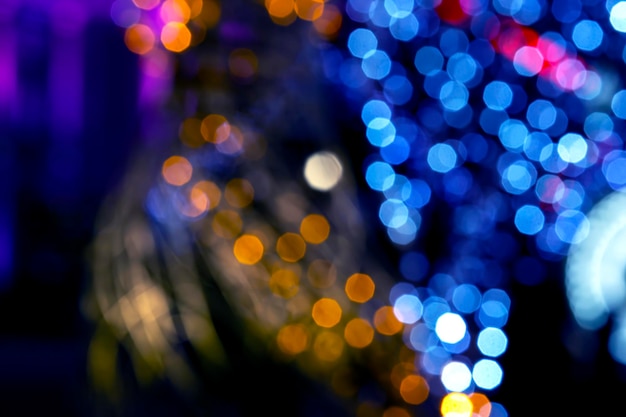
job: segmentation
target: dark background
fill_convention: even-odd
[[[93,329],[81,310],[81,299],[89,279],[89,267],[85,254],[94,235],[94,223],[104,198],[121,179],[134,148],[140,144],[140,115],[137,105],[138,78],[137,57],[128,51],[123,42],[123,32],[104,16],[89,19],[82,30],[83,52],[82,71],[83,107],[79,130],[69,133],[53,128],[50,89],[51,51],[68,39],[55,37],[46,9],[36,2],[16,3],[12,13],[0,20],[0,30],[12,33],[16,99],[0,107],[0,249],[4,252],[0,258],[0,414],[20,416],[53,415],[76,417],[106,414],[95,412],[86,372],[86,352]],[[491,397],[505,405],[511,415],[564,415],[588,412],[596,415],[621,409],[608,399],[611,393],[626,389],[622,367],[613,362],[606,351],[607,329],[595,334],[581,332],[573,323],[566,303],[561,262],[547,262],[547,279],[534,287],[513,283],[510,319],[505,329],[509,337],[509,349],[502,359],[505,376],[501,387]],[[137,396],[135,401],[153,404],[149,406],[137,406],[135,414],[175,415],[176,403],[165,392],[157,396]]]

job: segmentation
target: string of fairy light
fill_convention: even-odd
[[[508,340],[505,330],[511,301],[505,289],[512,278],[528,285],[542,281],[543,268],[540,260],[560,260],[590,232],[586,213],[600,195],[625,185],[623,143],[619,133],[626,115],[626,97],[617,80],[617,68],[594,69],[591,63],[603,55],[623,61],[624,2],[610,2],[599,8],[596,1],[582,1],[570,6],[533,1],[521,3],[394,0],[349,0],[344,3],[304,0],[265,0],[264,7],[274,24],[288,26],[299,20],[311,22],[312,31],[320,40],[323,71],[328,80],[341,87],[362,118],[366,143],[374,151],[361,172],[370,188],[383,196],[378,215],[391,241],[403,252],[398,266],[404,282],[386,283],[385,278],[356,271],[338,271],[337,264],[327,258],[310,259],[317,249],[333,245],[333,223],[322,214],[301,212],[288,231],[271,230],[248,210],[260,198],[252,178],[233,178],[221,185],[217,178],[201,178],[203,162],[212,155],[255,162],[263,159],[267,144],[246,127],[219,113],[187,118],[180,124],[180,140],[191,152],[174,155],[164,161],[159,185],[148,196],[148,211],[163,221],[210,225],[211,235],[204,237],[206,246],[227,248],[231,260],[243,266],[242,280],[253,280],[269,294],[258,299],[286,302],[294,316],[290,319],[267,307],[253,311],[274,335],[277,348],[287,356],[313,357],[328,364],[337,363],[345,352],[345,344],[356,350],[371,346],[380,335],[401,337],[405,350],[390,376],[400,404],[384,409],[384,417],[405,416],[430,396],[438,398],[441,415],[507,416],[506,409],[486,396],[502,382],[503,372],[497,360],[506,351]],[[220,19],[220,3],[210,0],[116,0],[111,7],[111,19],[126,30],[125,41],[129,49],[142,57],[145,83],[170,75],[167,52],[180,53],[199,44]],[[432,260],[419,247],[420,234],[435,202],[450,206],[449,253]],[[342,174],[340,158],[322,151],[309,159],[307,182],[313,189],[332,190]],[[258,57],[252,50],[239,48],[229,53],[229,72],[244,79],[258,71]],[[529,27],[542,20],[561,30],[538,33]],[[523,255],[514,235],[528,235],[528,254]],[[336,372],[332,378],[338,391],[349,391]],[[346,43],[337,42],[347,27]]]

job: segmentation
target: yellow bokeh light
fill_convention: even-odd
[[[324,0],[295,0],[294,9],[299,18],[309,21],[314,21],[318,19],[322,16],[324,9]]]
[[[212,228],[215,234],[224,238],[233,238],[241,232],[243,222],[238,213],[232,210],[221,210],[214,215],[212,222]]]
[[[426,380],[421,375],[408,375],[402,380],[399,391],[404,401],[410,404],[414,404],[415,405],[423,403],[427,398],[429,394],[429,386]]]
[[[331,331],[322,331],[317,336],[314,342],[313,347],[314,352],[319,359],[324,361],[331,362],[337,360],[342,354],[344,346],[344,340],[338,335]]]
[[[261,260],[264,252],[264,248],[262,242],[257,236],[250,234],[245,234],[236,239],[233,248],[233,252],[237,260],[242,264],[251,265],[255,264]]]
[[[356,348],[363,348],[371,344],[374,336],[374,330],[368,321],[361,318],[355,318],[348,322],[344,330],[344,338],[349,345]]]
[[[411,414],[405,409],[400,407],[394,406],[387,408],[384,412],[382,417],[411,417]]]
[[[160,13],[161,18],[164,23],[173,22],[187,23],[191,17],[191,10],[189,6],[186,1],[182,0],[166,0],[161,4]]]
[[[313,26],[318,33],[328,39],[334,38],[338,33],[341,27],[343,18],[340,9],[336,6],[332,4],[326,4],[323,12],[321,16],[313,22]]]
[[[306,350],[308,343],[308,332],[306,327],[301,324],[290,324],[282,327],[277,334],[277,344],[280,350],[285,353],[291,355],[295,355]]]
[[[390,375],[390,379],[392,383],[392,385],[398,389],[400,389],[401,384],[404,379],[407,375],[414,374],[416,373],[416,368],[414,362],[403,362],[398,363],[393,367]]]
[[[203,0],[187,0],[188,5],[190,10],[190,18],[192,19],[197,17],[201,14],[203,6]]]
[[[342,310],[337,301],[331,298],[321,298],[312,306],[312,316],[317,325],[328,328],[332,327],[339,323],[342,315]]]
[[[374,326],[378,332],[384,335],[392,335],[397,333],[402,330],[402,323],[397,319],[391,306],[383,306],[376,311],[374,317]]]
[[[224,192],[224,198],[232,207],[241,208],[248,206],[253,201],[254,195],[254,189],[252,185],[248,180],[240,178],[236,178],[231,180],[226,184]]]
[[[305,241],[315,244],[319,244],[323,242],[328,238],[330,231],[330,226],[327,220],[324,216],[316,214],[310,214],[301,221],[300,228],[300,232]]]
[[[266,8],[271,17],[282,19],[287,17],[294,13],[294,9],[295,5],[294,0],[266,0],[265,3]]]
[[[150,10],[156,7],[160,2],[160,0],[132,0],[133,2],[138,8],[146,10]]]
[[[491,413],[492,406],[490,401],[484,394],[480,393],[470,393],[469,397],[472,403],[473,408],[473,412],[472,417],[489,417]]]
[[[162,29],[160,38],[163,45],[166,49],[175,52],[181,52],[189,47],[191,40],[191,33],[186,25],[180,22],[168,22]]]
[[[162,175],[165,181],[171,185],[180,186],[186,184],[191,179],[193,171],[191,163],[184,157],[175,155],[168,158],[162,165]]]
[[[311,285],[317,288],[329,288],[335,283],[337,275],[337,270],[334,264],[328,260],[320,259],[316,259],[311,262],[307,270],[307,276]]]
[[[196,118],[191,117],[184,120],[181,124],[179,128],[179,137],[182,143],[191,148],[196,148],[200,147],[205,143],[200,131],[201,121]]]
[[[249,78],[256,74],[258,67],[258,60],[253,51],[245,48],[239,48],[232,51],[229,56],[229,69],[234,76],[240,78]]]
[[[219,188],[216,184],[211,181],[207,180],[201,180],[194,184],[192,191],[196,190],[205,194],[208,200],[208,204],[207,209],[212,209],[216,207],[219,203],[221,198],[221,192]]]
[[[269,286],[272,292],[277,295],[284,298],[291,298],[299,291],[299,277],[294,270],[287,269],[278,269],[272,273],[269,282]]]
[[[144,55],[153,49],[156,39],[152,29],[146,25],[140,24],[133,24],[125,30],[124,41],[128,49],[133,52],[140,55]]]
[[[372,298],[375,290],[375,285],[372,279],[369,275],[360,273],[355,273],[348,278],[345,285],[345,291],[349,299],[354,302],[363,303]]]
[[[205,141],[212,143],[220,143],[225,141],[230,135],[231,131],[231,127],[227,120],[224,116],[217,114],[208,114],[202,121],[200,130],[201,134]]]
[[[198,217],[207,212],[208,211],[209,205],[209,200],[206,194],[201,190],[193,187],[189,190],[188,197],[188,201],[180,201],[178,204],[178,208],[181,213],[186,216],[192,218]]]
[[[473,405],[469,396],[463,393],[453,392],[445,396],[442,401],[440,410],[443,417],[471,417],[473,412]]]
[[[293,233],[285,233],[278,238],[276,245],[276,252],[284,261],[291,262],[296,262],[303,258],[306,252],[306,244],[303,238],[299,234]]]

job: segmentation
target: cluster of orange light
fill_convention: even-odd
[[[285,26],[291,24],[298,18],[304,20],[313,22],[313,26],[317,33],[326,38],[332,38],[338,33],[342,23],[342,14],[338,7],[332,4],[328,4],[326,0],[265,0],[265,6],[273,22]]]
[[[156,46],[160,44],[167,50],[174,52],[182,52],[191,46],[202,41],[207,30],[215,26],[220,18],[221,10],[219,3],[215,0],[133,0],[134,5],[142,12],[146,12],[158,9],[159,24],[155,22],[146,16],[127,28],[125,34],[125,42],[129,50],[140,55],[144,55],[154,50]]]

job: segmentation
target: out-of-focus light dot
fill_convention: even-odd
[[[338,324],[341,319],[342,314],[342,310],[337,301],[331,298],[321,298],[312,306],[312,316],[316,324],[321,327],[330,328]]]
[[[371,22],[376,26],[384,28],[388,28],[390,24],[392,18],[386,10],[385,10],[383,1],[372,2],[368,12]]]
[[[308,21],[315,21],[321,17],[323,13],[325,4],[324,0],[295,0],[294,9],[299,18]]]
[[[518,120],[512,119],[508,119],[502,123],[498,131],[498,136],[503,146],[508,150],[512,152],[521,152],[528,135],[528,130],[524,123]]]
[[[588,20],[580,20],[574,27],[572,35],[572,39],[577,48],[584,51],[591,51],[599,47],[602,42],[604,33],[601,27],[596,21]]]
[[[563,182],[557,175],[545,174],[537,182],[535,189],[536,194],[540,201],[551,204],[558,202],[563,196],[565,192],[565,187]]]
[[[168,158],[162,165],[162,175],[165,181],[171,185],[180,186],[186,184],[191,179],[193,171],[191,163],[184,157],[175,155]]]
[[[442,342],[452,344],[457,343],[462,340],[465,335],[467,328],[465,321],[460,315],[448,312],[443,314],[437,319],[435,327],[435,332]]]
[[[445,197],[447,201],[458,201],[464,197],[471,188],[473,183],[473,177],[470,171],[463,167],[447,172],[444,176],[443,182],[445,193]]]
[[[455,167],[457,163],[457,155],[453,147],[447,144],[439,143],[431,147],[428,152],[427,161],[432,170],[442,173],[446,173]]]
[[[609,20],[614,29],[620,32],[626,33],[626,1],[620,1],[613,6],[610,10]]]
[[[304,177],[307,183],[310,187],[319,191],[328,191],[335,187],[342,177],[343,171],[342,165],[338,158],[333,153],[326,151],[320,151],[309,156],[305,162],[304,171]]]
[[[388,118],[376,117],[367,124],[366,137],[371,144],[378,147],[383,147],[389,145],[394,141],[396,134],[396,129],[394,124]]]
[[[626,90],[621,90],[614,94],[611,103],[611,108],[613,112],[618,118],[622,119],[626,119]]]
[[[565,180],[564,183],[564,193],[562,198],[558,202],[558,207],[568,209],[576,209],[580,208],[584,201],[585,195],[585,190],[582,185],[578,182],[573,180]]]
[[[201,134],[205,141],[216,144],[221,143],[228,139],[231,133],[231,126],[225,117],[217,114],[209,114],[202,120],[200,128]]]
[[[477,345],[479,349],[484,355],[492,357],[497,357],[503,354],[506,350],[508,342],[508,339],[505,333],[501,329],[489,327],[480,331],[477,340]]]
[[[298,275],[295,271],[288,269],[278,269],[273,272],[270,278],[269,283],[270,290],[275,294],[283,298],[290,298],[296,295],[299,289],[299,284],[300,280]]]
[[[445,313],[450,312],[450,308],[447,302],[443,299],[435,296],[431,296],[423,302],[424,306],[423,320],[428,327],[434,330],[439,317]]]
[[[552,173],[559,173],[566,169],[569,164],[563,160],[558,153],[558,145],[555,143],[551,143],[543,148],[540,154],[539,161],[544,169],[545,170]]]
[[[230,128],[230,133],[224,141],[215,144],[215,147],[220,153],[228,155],[236,155],[242,152],[243,148],[244,140],[244,135],[242,131],[236,126],[232,125]]]
[[[448,81],[440,88],[439,98],[442,104],[447,110],[458,111],[467,105],[469,93],[465,85],[457,81]]]
[[[375,51],[378,45],[378,40],[375,35],[371,30],[362,28],[357,28],[349,35],[347,44],[348,48],[352,55],[358,58],[362,58],[371,51]]]
[[[414,212],[410,214],[410,215],[402,225],[395,227],[387,227],[387,233],[392,242],[398,245],[407,245],[414,241],[416,237],[419,228],[421,224],[421,216],[418,212]]]
[[[300,233],[306,242],[314,244],[319,244],[323,242],[328,238],[330,231],[330,226],[327,220],[323,215],[315,214],[309,214],[301,221],[300,228]]]
[[[343,18],[341,10],[335,5],[326,3],[324,6],[322,15],[317,19],[313,21],[313,25],[317,32],[331,41],[337,34],[342,26]]]
[[[306,250],[306,244],[303,238],[299,234],[287,232],[277,238],[276,249],[277,254],[284,260],[288,262],[297,262],[304,257]]]
[[[418,179],[413,179],[409,181],[410,187],[410,193],[408,197],[405,202],[409,207],[420,208],[426,205],[430,200],[432,193],[430,188],[426,182],[422,180]]]
[[[125,44],[129,50],[137,54],[142,55],[147,53],[153,49],[156,39],[152,30],[149,26],[141,24],[133,24],[126,29],[124,37]]]
[[[493,389],[500,385],[502,380],[503,372],[499,364],[495,361],[488,359],[481,359],[473,366],[472,376],[477,386],[484,389],[489,390]]]
[[[609,352],[614,359],[618,362],[622,364],[626,364],[626,329],[623,327],[619,327],[612,331],[609,337],[608,344],[608,348]]]
[[[231,180],[226,184],[224,192],[224,197],[228,204],[236,208],[242,208],[247,206],[254,200],[254,189],[252,185],[248,180],[240,178],[236,178]]]
[[[416,351],[425,352],[431,348],[438,345],[440,342],[435,334],[423,323],[417,323],[411,330],[409,335],[409,339],[410,347]]]
[[[526,117],[531,126],[537,129],[545,130],[551,127],[555,123],[557,115],[556,109],[552,103],[546,100],[539,99],[532,102],[527,108]]]
[[[394,304],[394,313],[400,322],[408,324],[412,324],[418,321],[421,317],[423,313],[423,305],[417,296],[410,294],[404,294],[397,298]]]
[[[466,34],[462,30],[455,28],[450,28],[443,31],[440,38],[440,47],[441,51],[444,55],[448,57],[452,56],[455,52],[466,52],[469,45],[469,41]]]
[[[470,387],[472,380],[472,374],[469,368],[465,363],[453,361],[445,365],[442,370],[441,377],[441,382],[448,391],[463,391]]]
[[[217,235],[224,238],[233,238],[241,232],[243,222],[238,213],[232,210],[220,210],[214,216],[211,225],[213,232]]]
[[[410,197],[411,189],[411,185],[408,179],[403,175],[396,175],[394,179],[394,184],[383,192],[384,196],[388,199],[396,199],[400,200],[404,202]]]
[[[444,60],[443,56],[440,51],[436,48],[432,46],[424,46],[417,51],[414,60],[414,64],[416,68],[421,74],[425,75],[429,75],[438,71],[439,71],[443,68]]]
[[[402,105],[406,103],[410,100],[413,93],[413,87],[410,81],[405,76],[399,75],[394,75],[389,77],[384,81],[383,88],[384,95],[389,102],[395,105]]]
[[[380,80],[386,77],[390,73],[391,67],[391,61],[387,53],[381,50],[374,50],[366,53],[363,58],[361,66],[364,73],[367,77],[376,80]]]
[[[401,200],[395,199],[386,199],[381,205],[379,209],[379,218],[384,225],[393,228],[401,227],[408,220],[409,212],[408,208]]]
[[[207,210],[215,208],[219,203],[221,199],[221,192],[218,186],[214,183],[210,181],[206,180],[201,180],[194,184],[192,188],[192,192],[198,192],[204,194],[207,198],[207,204],[206,208]],[[196,203],[192,201],[194,205]]]
[[[502,184],[504,189],[508,192],[515,195],[522,194],[533,186],[535,182],[537,173],[533,165],[526,161],[520,160],[508,166],[502,174]]]
[[[592,100],[598,97],[602,91],[603,83],[602,77],[595,71],[586,71],[585,79],[585,83],[578,89],[574,92],[576,96],[582,99],[587,100]]]
[[[472,417],[473,405],[468,395],[458,392],[452,392],[444,396],[442,400],[440,409],[442,417]]]
[[[491,411],[489,415],[489,417],[508,417],[508,413],[504,407],[500,403],[492,402],[491,405]]]
[[[160,1],[161,0],[132,0],[135,5],[139,8],[145,10],[150,10],[154,8],[159,5]]]
[[[411,417],[411,414],[405,409],[400,407],[394,406],[393,406],[386,409],[383,414],[382,417]]]
[[[160,14],[161,20],[165,23],[172,22],[177,21],[175,22],[187,23],[191,16],[191,10],[189,6],[186,1],[182,0],[165,0],[161,5],[160,10]]]
[[[513,98],[513,93],[511,87],[506,83],[502,81],[491,81],[485,88],[483,92],[483,100],[488,108],[495,110],[505,110],[511,105]]]
[[[131,0],[116,0],[111,4],[110,15],[114,23],[118,26],[127,28],[134,24],[138,22],[141,16],[141,11],[133,4]]]
[[[477,287],[471,284],[461,284],[454,289],[452,301],[456,309],[462,313],[470,313],[475,311],[480,307],[481,295]]]
[[[368,184],[373,190],[380,191],[384,191],[393,185],[396,175],[392,167],[388,163],[377,161],[369,165],[366,171],[365,179]]]
[[[238,78],[245,79],[252,77],[257,73],[258,67],[258,59],[255,53],[249,49],[245,48],[236,48],[229,54],[228,61],[229,69],[232,75]]]
[[[314,288],[328,288],[335,284],[337,274],[337,268],[332,262],[322,259],[317,259],[312,261],[307,269],[307,277],[309,281]]]
[[[509,119],[508,114],[504,111],[498,111],[488,108],[484,108],[481,112],[479,119],[479,123],[484,132],[493,135],[497,135],[501,126],[503,122]]]
[[[492,406],[490,401],[484,394],[475,392],[468,395],[473,405],[473,413],[472,417],[495,417],[491,415]]]
[[[615,150],[608,153],[605,157],[602,164],[602,171],[609,185],[615,190],[619,190],[626,185],[626,152],[619,150]]]
[[[353,58],[348,58],[343,60],[342,60],[340,64],[337,64],[339,68],[339,77],[344,84],[348,87],[357,90],[363,87],[368,81],[367,77],[363,73],[361,67],[361,63],[359,59]]]
[[[412,12],[415,6],[414,0],[384,0],[384,7],[387,12],[391,17],[398,18],[403,18],[409,16]]]
[[[514,221],[515,225],[520,232],[527,235],[535,235],[543,229],[545,220],[543,212],[537,207],[533,205],[524,205],[517,210],[516,212]]]
[[[406,161],[410,155],[411,147],[407,140],[400,136],[395,136],[392,142],[385,146],[381,147],[380,152],[383,159],[387,162],[395,165],[400,164]]]
[[[586,80],[586,76],[587,72],[585,67],[579,59],[571,58],[566,58],[557,64],[555,73],[553,74],[553,78],[555,79],[559,86],[566,90],[573,91],[582,87]]]
[[[399,391],[402,398],[406,403],[416,405],[423,403],[428,397],[430,390],[430,388],[426,380],[421,375],[407,375],[401,382]]]
[[[567,133],[559,139],[557,150],[560,156],[565,162],[574,163],[579,162],[585,158],[587,153],[588,147],[587,143],[583,137],[576,133]]]
[[[188,48],[191,42],[191,33],[189,29],[185,24],[178,22],[169,22],[162,28],[160,38],[162,43],[165,48],[173,52],[181,52]]]
[[[268,12],[273,20],[278,18],[279,25],[282,21],[282,19],[286,19],[293,15],[295,5],[294,0],[266,0],[265,5]]]
[[[357,348],[363,348],[371,344],[374,336],[374,330],[368,321],[361,318],[355,318],[348,322],[344,330],[344,337],[349,346]]]
[[[451,359],[451,354],[444,349],[444,348],[440,346],[435,345],[430,347],[426,350],[422,356],[421,365],[424,370],[432,375],[440,375],[443,368]]]
[[[375,312],[373,321],[375,327],[378,332],[384,335],[392,335],[397,333],[402,330],[403,325],[396,317],[392,306],[382,306]]]
[[[374,119],[379,118],[390,120],[392,116],[391,110],[388,104],[381,100],[369,100],[363,107],[361,113],[361,119],[367,127]]]
[[[579,243],[585,239],[589,234],[590,224],[586,216],[580,210],[566,210],[559,214],[555,223],[555,231],[558,237],[565,243]]]
[[[446,70],[452,79],[462,83],[468,83],[476,75],[477,67],[476,61],[468,53],[460,52],[451,56],[448,60]]]
[[[484,300],[478,312],[478,321],[481,327],[497,327],[499,328],[505,325],[508,320],[508,309],[501,301],[495,300]]]
[[[390,24],[389,29],[392,36],[396,39],[402,41],[408,41],[414,38],[417,34],[419,30],[420,25],[418,20],[413,13],[401,18],[392,18]]]
[[[538,74],[542,69],[544,65],[544,58],[539,49],[531,46],[524,46],[519,49],[516,52],[513,59],[513,64],[516,71],[522,76],[531,77]]]
[[[277,345],[282,352],[291,355],[295,355],[305,351],[308,345],[308,340],[309,338],[306,326],[299,324],[290,324],[282,327],[277,334]]]
[[[552,3],[551,11],[555,18],[559,21],[563,23],[569,23],[575,21],[579,16],[581,12],[582,5],[580,0],[557,0]]]
[[[348,278],[345,285],[345,290],[346,294],[351,301],[359,303],[365,303],[373,297],[375,289],[375,284],[373,280],[369,275],[362,273],[355,273]]]
[[[344,346],[344,342],[341,336],[331,331],[326,330],[320,332],[315,339],[313,345],[313,350],[316,356],[321,360],[327,362],[333,362],[340,358],[343,352]]]
[[[264,250],[263,244],[257,236],[250,234],[245,234],[236,239],[233,247],[233,251],[236,258],[241,264],[252,265],[260,261],[263,256]]]
[[[182,122],[179,127],[179,138],[183,144],[191,148],[198,148],[205,144],[204,139],[201,134],[201,120],[194,117],[189,117]]]
[[[553,142],[550,137],[546,134],[542,132],[532,132],[527,136],[523,146],[523,150],[526,155],[530,160],[535,161],[540,161],[542,152],[547,146],[551,146]]]

